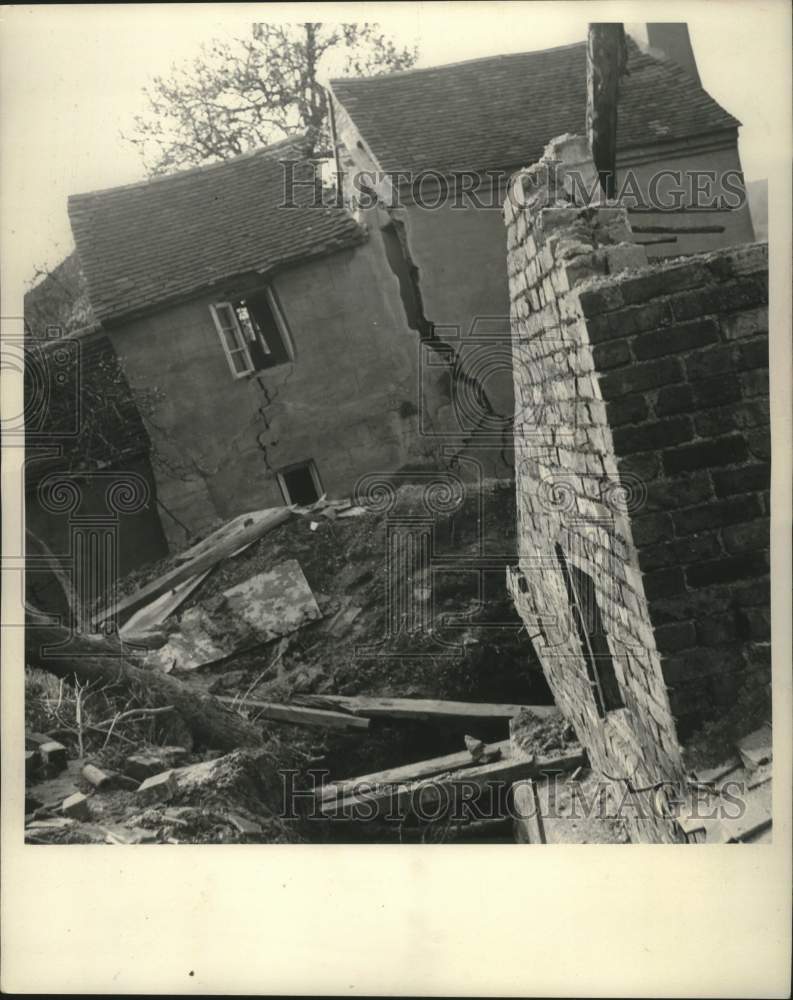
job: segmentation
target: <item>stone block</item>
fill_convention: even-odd
[[[725,548],[729,554],[741,554],[754,551],[767,549],[770,544],[770,521],[766,518],[759,518],[749,523],[736,525],[724,528],[722,535]]]
[[[80,820],[89,820],[91,816],[87,795],[77,792],[64,800],[61,807],[63,815],[70,818]]]
[[[91,784],[95,788],[99,789],[108,787],[112,782],[113,776],[92,764],[88,763],[83,766],[81,773],[83,778]]]
[[[705,315],[718,315],[723,309],[723,303],[724,288],[720,286],[710,286],[677,293],[670,296],[671,306],[675,320],[686,320]]]
[[[177,789],[177,782],[172,769],[149,777],[138,787],[136,794],[137,798],[145,805],[171,800]]]
[[[39,746],[39,753],[43,763],[49,773],[57,773],[63,770],[67,767],[68,759],[67,751],[65,747],[57,741],[49,740]]]
[[[676,595],[685,591],[685,581],[683,570],[678,567],[671,567],[652,572],[645,575],[643,580],[645,594],[649,602],[658,597],[667,597]]]
[[[646,419],[649,414],[649,408],[643,395],[632,395],[610,400],[606,403],[607,421],[613,427],[618,427],[628,424],[637,423]]]
[[[737,367],[740,367],[738,351],[733,345],[718,344],[698,351],[685,359],[686,377],[691,380],[706,379],[732,371]]]

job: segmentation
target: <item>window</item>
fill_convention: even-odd
[[[573,620],[586,664],[588,677],[599,715],[604,719],[607,712],[624,707],[619,685],[596,597],[594,581],[583,571],[573,564],[568,564],[560,546],[556,544],[556,553],[565,583]]]
[[[321,497],[324,491],[314,462],[310,460],[309,461],[293,465],[279,471],[277,475],[280,487],[286,504],[296,504],[302,506],[311,505]]]
[[[230,302],[215,303],[210,309],[230,370],[236,379],[257,371],[261,371],[292,360],[289,336],[283,316],[269,288],[255,295]]]

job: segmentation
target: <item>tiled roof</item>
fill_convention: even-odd
[[[365,239],[364,232],[343,208],[310,207],[314,192],[305,185],[295,185],[294,208],[279,208],[284,200],[284,171],[278,161],[299,158],[299,147],[293,139],[213,165],[188,170],[136,184],[73,196],[69,200],[69,214],[93,309],[98,321],[113,320],[183,298],[230,277],[255,272],[263,273],[310,256],[323,254]],[[306,177],[295,168],[296,178]]]
[[[579,43],[547,50],[484,58],[467,62],[374,77],[332,80],[332,89],[376,157],[381,168],[388,170],[455,172],[524,166],[538,159],[549,140],[564,133],[584,133],[586,98],[586,44]],[[685,71],[672,61],[643,54],[629,38],[629,75],[622,81],[618,117],[618,145],[621,150],[737,127],[740,123],[717,104]]]

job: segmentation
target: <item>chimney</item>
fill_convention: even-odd
[[[647,23],[646,26],[649,54],[665,56],[675,62],[700,85],[700,79],[689,35],[687,23],[683,22],[670,22],[668,23]]]

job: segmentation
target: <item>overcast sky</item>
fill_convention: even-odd
[[[7,7],[2,10],[2,191],[6,240],[11,229],[15,270],[28,277],[36,266],[54,267],[73,247],[66,211],[67,195],[139,180],[146,176],[136,150],[120,137],[144,106],[141,90],[152,77],[197,54],[202,41],[245,33],[251,20],[378,20],[401,44],[418,44],[420,67],[499,53],[531,50],[583,40],[589,20],[623,20],[630,26],[640,14],[648,20],[687,20],[703,84],[716,100],[742,121],[740,151],[747,180],[766,177],[770,158],[787,155],[778,140],[779,98],[771,99],[769,87],[788,94],[778,68],[787,66],[790,41],[786,28],[789,5],[783,0],[728,0],[727,4],[706,0],[656,3],[596,3],[410,4],[325,4],[314,13],[305,5],[132,5]]]

